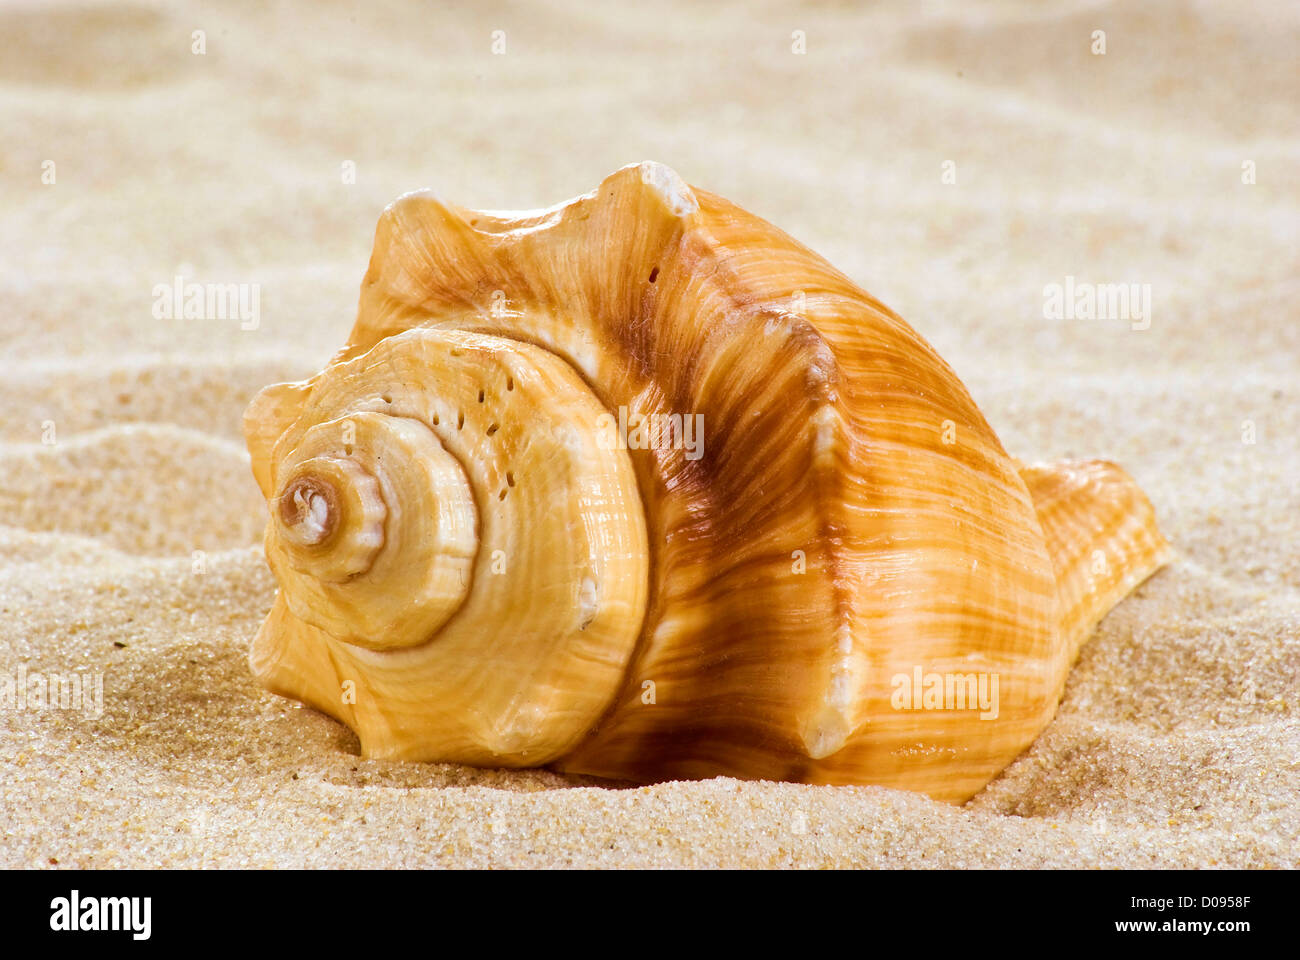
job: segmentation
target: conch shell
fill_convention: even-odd
[[[1149,501],[1119,466],[1096,460],[1027,467],[1008,456],[954,372],[911,327],[804,246],[724,199],[689,187],[668,167],[650,163],[619,169],[591,193],[547,210],[503,214],[452,207],[423,192],[403,196],[383,212],[348,345],[313,379],[265,388],[244,415],[253,471],[270,507],[265,553],[281,588],[249,657],[256,677],[273,691],[315,706],[356,730],[365,756],[510,767],[539,766],[636,782],[717,776],[905,788],[957,803],[971,796],[1030,744],[1052,718],[1077,650],[1104,613],[1167,560]]]

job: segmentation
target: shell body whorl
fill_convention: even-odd
[[[592,193],[549,210],[507,215],[455,208],[422,193],[399,198],[382,216],[349,343],[316,379],[266,389],[244,418],[255,475],[273,507],[266,548],[282,590],[251,654],[255,671],[270,687],[336,715],[358,731],[366,754],[496,765],[554,764],[564,770],[637,781],[717,775],[906,787],[952,801],[968,798],[1026,747],[1052,717],[1078,646],[1104,612],[1166,559],[1146,497],[1113,465],[1026,468],[1010,458],[952,370],[913,329],[809,250],[723,199],[689,188],[665,166],[644,164],[619,170]],[[899,706],[899,677],[996,677],[996,710]],[[636,424],[664,427],[669,442],[635,442]]]

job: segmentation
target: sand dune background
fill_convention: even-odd
[[[853,866],[1297,866],[1300,818],[1300,242],[1300,10],[1294,3],[970,3],[654,4],[86,3],[0,2],[0,546],[0,673],[103,674],[103,710],[0,708],[0,866],[526,865]],[[716,781],[617,790],[554,775],[364,761],[346,728],[258,689],[245,666],[246,649],[274,594],[259,542],[264,515],[238,431],[243,406],[262,384],[312,374],[345,339],[380,209],[401,192],[428,185],[455,202],[486,208],[539,207],[588,190],[615,167],[652,158],[785,228],[906,317],[960,373],[1009,451],[1025,459],[1096,455],[1122,462],[1149,494],[1179,558],[1108,617],[1084,649],[1054,724],[1008,771],[962,809],[891,790]],[[1152,322],[1043,319],[1043,287],[1065,280],[1151,284]],[[155,319],[153,288],[174,278],[260,285],[260,321]],[[1091,53],[1093,30],[1105,30],[1106,54]]]

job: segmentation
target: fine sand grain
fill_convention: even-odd
[[[479,5],[80,3],[0,3],[0,519],[0,675],[102,677],[102,709],[0,708],[0,866],[1296,866],[1300,861],[1300,316],[1299,10],[1294,3],[975,3],[854,5],[598,4]],[[264,513],[239,435],[241,409],[262,384],[312,374],[345,339],[379,211],[399,193],[428,185],[453,201],[486,208],[539,207],[587,190],[619,165],[654,158],[788,230],[903,314],[959,372],[1010,452],[1025,459],[1096,455],[1120,461],[1149,493],[1178,558],[1109,615],[1083,651],[1054,724],[998,779],[961,809],[897,791],[719,780],[618,789],[549,774],[365,761],[346,727],[259,689],[245,664],[246,649],[274,594],[259,542]],[[1044,319],[1043,287],[1066,280],[1151,284],[1151,322]],[[155,319],[153,288],[175,278],[260,285],[260,321]],[[1106,54],[1091,53],[1093,30],[1106,31]],[[193,31],[205,30],[206,54],[192,54]]]

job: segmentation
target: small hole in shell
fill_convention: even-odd
[[[655,266],[649,274],[648,283],[655,283],[659,274],[660,270],[659,266]]]
[[[393,403],[391,395],[384,395],[382,399],[387,405]]]
[[[507,482],[510,487],[515,486],[515,480],[514,476],[512,472],[508,471],[506,475]]]
[[[480,389],[478,396],[478,402],[483,403],[485,398],[485,394],[484,390]]]
[[[435,413],[433,417],[433,425],[437,427],[440,423],[439,415]]]
[[[513,377],[508,377],[507,381],[507,385],[506,387],[508,391],[513,391],[514,385]]]
[[[488,428],[486,432],[486,436],[492,436],[499,429],[499,425],[493,422]]]
[[[503,501],[507,495],[507,489],[503,488],[499,494],[499,500]]]
[[[345,454],[350,456],[353,452],[353,446],[350,444],[346,444],[344,448],[345,450]]]
[[[458,418],[457,429],[459,430],[463,428],[464,422],[464,415],[463,411],[458,411]]]

